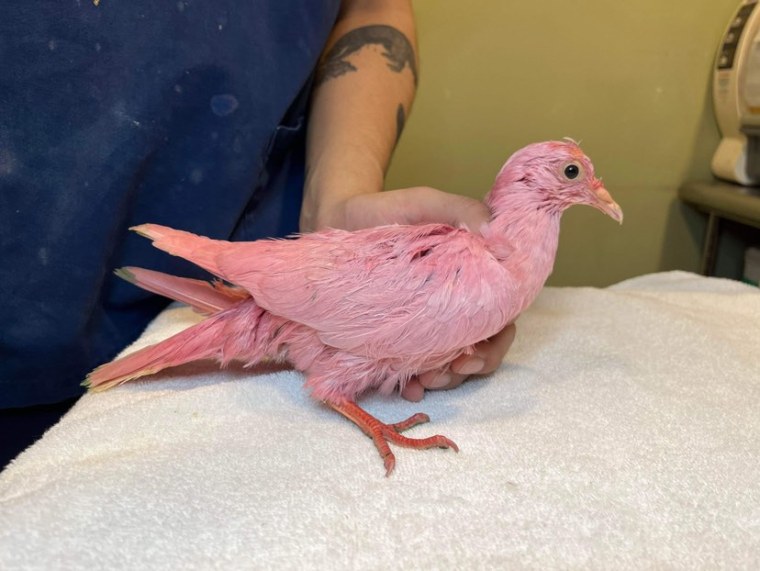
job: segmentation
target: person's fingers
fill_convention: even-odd
[[[445,390],[454,388],[460,385],[467,377],[466,375],[455,373],[448,369],[442,370],[428,371],[418,376],[419,383],[426,389],[437,390]]]
[[[514,323],[507,326],[500,332],[488,339],[479,343],[475,347],[475,352],[471,355],[463,355],[453,361],[450,367],[451,371],[460,375],[487,374],[496,370],[500,365],[513,342],[516,334],[516,327]]]
[[[473,232],[479,232],[482,225],[490,219],[490,212],[483,202],[469,197],[448,193],[429,187],[415,187],[411,188],[391,190],[380,193],[371,193],[354,196],[345,203],[345,228],[350,230],[386,224],[410,224],[441,223],[457,226],[464,224]]]
[[[425,389],[416,377],[409,380],[401,391],[401,396],[405,399],[412,402],[419,402],[423,398]]]
[[[429,187],[416,187],[404,193],[404,199],[408,201],[404,208],[408,218],[407,222],[411,224],[426,223],[444,223],[455,227],[464,224],[472,231],[478,233],[482,224],[490,220],[490,212],[482,201],[460,195],[448,193]]]
[[[471,355],[463,355],[452,362],[449,368],[428,371],[410,380],[401,392],[402,397],[410,401],[417,402],[423,399],[425,390],[443,390],[452,389],[463,383],[470,375],[491,373],[499,367],[513,342],[516,334],[516,328],[515,324],[510,324],[497,334],[475,346],[475,352]]]

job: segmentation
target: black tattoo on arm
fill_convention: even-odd
[[[405,114],[404,108],[402,104],[399,104],[398,107],[396,117],[397,134],[396,135],[396,144],[398,143],[404,127],[406,119]]]
[[[339,39],[335,43],[324,56],[318,68],[315,85],[319,85],[331,79],[358,70],[347,58],[357,52],[366,46],[376,44],[380,45],[384,50],[382,54],[387,60],[389,69],[400,74],[407,65],[413,74],[415,85],[417,84],[417,72],[414,51],[411,44],[404,34],[395,28],[387,25],[372,25],[351,30]]]

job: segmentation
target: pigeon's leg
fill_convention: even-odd
[[[422,413],[418,413],[401,422],[390,424],[385,424],[364,410],[351,400],[339,404],[327,402],[329,406],[353,422],[372,439],[382,458],[386,469],[386,477],[391,474],[395,466],[395,457],[389,446],[389,442],[405,447],[417,449],[437,448],[450,448],[458,452],[458,446],[451,440],[441,435],[418,439],[405,437],[399,433],[414,426],[430,421],[429,417]]]

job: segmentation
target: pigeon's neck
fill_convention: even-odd
[[[487,200],[495,216],[481,231],[491,252],[508,271],[525,295],[527,305],[538,294],[553,269],[558,244],[561,210],[541,201],[533,192],[511,192],[508,196],[499,196],[498,201]]]

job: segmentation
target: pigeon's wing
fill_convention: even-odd
[[[434,355],[473,344],[498,332],[515,317],[521,305],[516,282],[487,249],[482,238],[465,230],[436,224],[419,226],[389,226],[353,232],[335,230],[305,235],[296,240],[268,240],[249,243],[230,243],[214,254],[215,274],[248,290],[259,304],[270,312],[313,328],[325,344],[376,358],[404,355]]]

